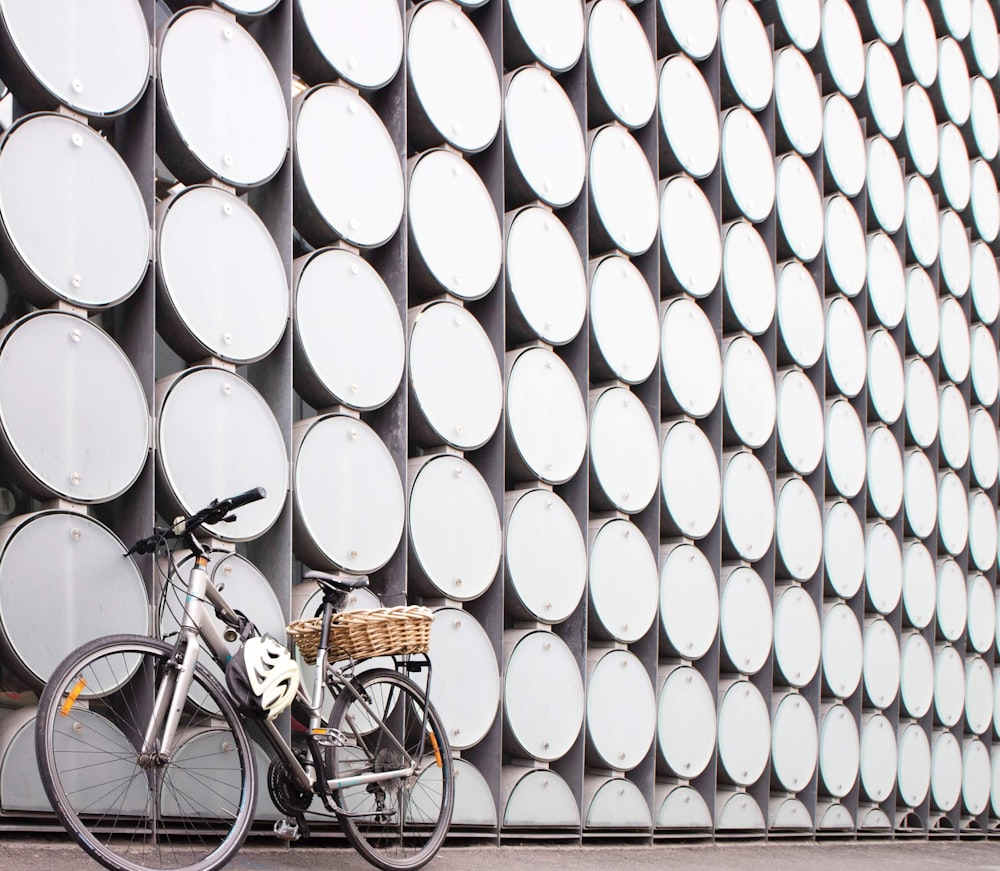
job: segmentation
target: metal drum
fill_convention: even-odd
[[[0,242],[6,258],[5,273],[36,306],[48,306],[59,299],[91,310],[111,306],[129,297],[138,287],[147,271],[151,247],[151,233],[144,200],[127,165],[104,137],[81,121],[51,113],[25,116],[8,129],[0,145]]]
[[[867,599],[873,608],[881,614],[890,614],[899,602],[902,589],[903,566],[900,545],[893,531],[888,524],[882,521],[868,522],[866,534],[866,548],[865,567]]]
[[[989,571],[997,560],[998,547],[998,538],[997,511],[989,497],[982,490],[970,494],[968,507],[969,521],[969,534],[968,539],[970,560],[974,567],[982,571]]]
[[[961,470],[966,464],[969,458],[971,437],[969,412],[962,391],[953,384],[947,384],[940,389],[939,398],[939,443],[940,455],[951,468]]]
[[[509,765],[503,767],[501,774],[501,801],[503,812],[502,824],[506,827],[522,827],[535,829],[562,828],[579,829],[581,822],[580,812],[576,799],[565,780],[553,769],[531,769],[519,766]]]
[[[924,542],[914,541],[907,546],[903,559],[903,582],[902,589],[903,617],[907,624],[916,628],[925,628],[933,619],[936,602],[937,579],[934,559]],[[992,607],[990,613],[990,632],[992,636]]]
[[[712,758],[716,743],[717,725],[715,697],[705,678],[692,666],[678,666],[660,673],[657,709],[657,770],[664,774],[672,774],[687,780],[695,778],[705,770]]]
[[[838,492],[848,499],[854,498],[861,490],[865,483],[866,461],[865,433],[857,413],[847,400],[838,399],[828,405],[826,419],[826,467],[828,477]]]
[[[996,343],[989,328],[982,324],[975,324],[970,332],[971,378],[974,393],[983,406],[989,407],[996,401],[1000,390],[1000,368]]]
[[[952,297],[947,297],[941,302],[940,313],[940,354],[943,373],[955,383],[961,383],[969,376],[971,361],[971,342],[968,321],[960,303]]]
[[[914,83],[904,87],[904,121],[902,137],[899,141],[902,152],[909,160],[910,165],[922,176],[931,177],[937,168],[939,156],[939,143],[934,110],[926,91],[920,84]]]
[[[934,685],[934,658],[929,644],[919,632],[912,632],[905,637],[901,646],[900,659],[900,697],[902,710],[915,719],[919,719],[926,715],[930,709],[933,701]]]
[[[860,737],[857,723],[846,705],[839,703],[823,705],[819,735],[819,788],[822,793],[837,798],[843,798],[851,791],[858,776],[860,765]]]
[[[819,188],[806,162],[798,154],[789,154],[779,159],[776,174],[776,201],[778,222],[781,230],[782,249],[779,255],[789,254],[803,261],[812,261],[818,256],[823,244],[823,208]]]
[[[866,238],[859,216],[846,196],[838,194],[827,200],[824,222],[824,244],[828,267],[827,282],[849,297],[854,297],[863,289],[866,276]]]
[[[970,242],[960,216],[949,208],[942,213],[940,221],[940,246],[939,263],[941,275],[945,287],[956,297],[962,297],[968,292],[971,280],[971,249]]]
[[[726,432],[738,442],[752,448],[760,448],[770,437],[776,424],[777,402],[773,373],[763,350],[751,337],[739,336],[728,343],[723,355],[722,388]]]
[[[904,222],[908,249],[919,264],[929,269],[938,258],[940,247],[940,228],[936,200],[926,180],[919,176],[912,176],[907,180],[906,193],[906,212]]]
[[[781,340],[779,344],[779,359],[786,355],[784,362],[793,362],[804,368],[812,367],[819,359],[823,350],[825,335],[824,321],[825,315],[824,305],[813,278],[803,265],[793,261],[782,266],[777,280],[777,317]]]
[[[752,113],[744,107],[738,107],[724,114],[722,123],[721,154],[724,189],[723,217],[732,219],[741,214],[753,223],[761,223],[770,213],[775,201],[776,183],[773,156],[762,128]]]
[[[690,786],[669,786],[657,784],[655,807],[658,808],[655,823],[657,827],[669,830],[677,830],[710,831],[712,826],[712,814],[700,793]]]
[[[936,610],[938,626],[942,637],[953,642],[960,639],[966,628],[968,613],[968,595],[966,577],[958,563],[949,556],[939,560],[937,575],[937,606]]]
[[[634,129],[644,126],[654,114],[657,100],[657,83],[652,50],[642,25],[625,0],[598,0],[589,10],[587,25],[587,49],[590,95],[589,117],[593,121],[611,120],[612,116],[626,126]]]
[[[988,653],[995,640],[995,630],[996,598],[992,585],[982,574],[974,573],[968,583],[968,614],[967,637],[968,644],[974,651],[984,654]]]
[[[859,772],[862,791],[871,801],[881,802],[888,798],[894,787],[897,775],[897,762],[898,750],[895,732],[888,718],[879,712],[864,718],[861,726],[860,743],[860,759]]]
[[[801,478],[793,477],[775,482],[779,488],[776,511],[775,534],[780,576],[804,582],[812,578],[819,567],[822,557],[823,533],[823,519],[815,494]]]
[[[747,566],[740,566],[730,573],[723,586],[720,607],[720,631],[724,661],[731,671],[746,675],[753,675],[763,667],[772,649],[774,621],[771,601],[766,587],[757,572]]]
[[[583,49],[585,25],[583,11],[574,0],[558,0],[554,3],[539,4],[530,0],[512,0],[505,7],[505,26],[504,37],[505,47],[518,55],[518,61],[526,63],[535,58],[554,72],[563,72],[574,66],[579,59]]]
[[[807,476],[816,469],[823,455],[823,406],[811,381],[800,369],[790,369],[783,375],[779,372],[777,391],[776,424],[780,456],[791,470]]]
[[[588,630],[592,637],[608,638],[625,643],[637,642],[656,620],[659,588],[656,562],[649,544],[639,528],[629,521],[618,518],[612,520],[591,522],[589,537],[589,615]]]
[[[932,805],[935,809],[947,813],[957,805],[961,795],[963,775],[962,750],[958,741],[952,733],[947,731],[935,732],[931,752],[931,765],[930,792]]]
[[[656,302],[643,275],[627,257],[612,255],[601,260],[592,272],[590,284],[590,371],[597,379],[616,379],[629,384],[637,384],[647,379],[656,368],[658,342]],[[551,298],[554,292],[550,285],[545,290],[546,297]]]
[[[675,405],[677,410],[696,418],[706,417],[716,406],[721,392],[723,375],[721,355],[714,327],[702,308],[695,301],[682,297],[667,303],[663,312],[661,332],[661,360],[668,405]],[[592,306],[592,325],[594,315]]]
[[[704,60],[711,54],[716,45],[719,34],[719,17],[717,4],[711,0],[659,0],[660,11],[671,38],[683,52],[696,61]]]
[[[776,667],[775,681],[795,687],[804,687],[813,679],[820,664],[821,650],[821,628],[816,606],[806,591],[801,586],[791,585],[779,597],[774,607],[774,650]]]
[[[903,224],[905,209],[905,184],[902,170],[896,152],[888,140],[879,135],[870,140],[867,146],[867,163],[866,178],[869,203],[873,213],[880,226],[888,233],[896,233]]]
[[[997,21],[989,0],[973,0],[972,5],[970,36],[974,59],[979,70],[988,80],[996,77],[1000,64],[1000,41],[997,37]]]
[[[653,742],[656,722],[656,706],[652,684],[641,661],[629,651],[593,649],[588,654],[588,668],[586,714],[586,751],[588,762],[597,768],[630,771],[642,762]]]
[[[931,749],[927,734],[919,724],[909,724],[902,729],[898,741],[898,773],[897,778],[899,799],[908,807],[915,808],[922,804],[930,787],[931,773]]]
[[[864,135],[858,118],[848,99],[842,94],[835,94],[825,99],[823,115],[823,146],[826,175],[841,192],[850,198],[856,196],[864,186],[866,175],[866,153]]]
[[[658,103],[660,120],[664,134],[660,148],[660,168],[669,172],[682,171],[695,178],[703,178],[712,173],[718,163],[720,150],[720,130],[718,114],[710,88],[702,74],[691,60],[682,54],[667,57],[660,70]]]
[[[736,98],[752,111],[760,111],[770,102],[774,84],[774,70],[771,44],[759,14],[749,0],[725,0],[721,8],[719,42],[725,82],[727,103]]]
[[[637,140],[625,128],[612,124],[598,129],[590,140],[588,166],[591,222],[590,227],[592,247],[599,251],[616,248],[629,255],[636,256],[648,250],[655,240],[658,222],[657,186],[649,162]]]
[[[852,695],[861,680],[863,668],[863,645],[861,628],[853,611],[846,604],[838,603],[826,608],[823,620],[822,639],[822,669],[826,686],[835,697],[845,699]]]
[[[969,503],[965,485],[954,471],[949,471],[939,474],[938,489],[938,531],[941,542],[948,553],[957,556],[966,548],[969,534]]]
[[[452,820],[452,825],[467,826],[495,827],[497,823],[497,810],[492,791],[482,773],[467,760],[456,757],[454,761],[455,775],[455,802]]]
[[[1000,123],[997,116],[997,101],[986,79],[976,76],[971,79],[970,116],[972,137],[979,154],[988,161],[994,160],[1000,151]]]
[[[585,775],[584,794],[584,825],[586,829],[641,829],[648,830],[652,823],[649,807],[643,794],[637,785],[622,776],[608,779],[598,775]]]
[[[633,514],[643,511],[656,495],[658,481],[659,447],[656,430],[641,400],[625,387],[613,387],[603,391],[591,390],[589,454],[590,459],[591,505]]]
[[[1000,233],[1000,199],[998,195],[997,182],[990,165],[980,158],[971,162],[971,209],[975,228],[984,241],[994,243]]]
[[[970,415],[970,465],[974,482],[981,487],[988,489],[996,482],[998,469],[998,438],[997,429],[989,412],[981,408],[974,408]]]
[[[718,284],[723,265],[723,252],[718,221],[710,202],[699,186],[685,176],[675,176],[664,185],[660,198],[660,238],[664,259],[663,278],[668,284],[697,298],[709,296]]]
[[[903,501],[904,479],[903,462],[899,446],[892,432],[884,424],[873,428],[869,436],[867,450],[867,478],[870,503],[880,517],[891,519],[898,514]]]
[[[889,46],[883,41],[875,40],[867,44],[865,52],[865,83],[864,96],[871,117],[883,135],[894,141],[902,131],[904,111],[902,86],[899,71]]]
[[[908,431],[913,441],[921,448],[928,448],[933,442],[938,433],[939,425],[939,398],[936,380],[925,360],[920,358],[913,358],[906,364],[905,389],[905,414]]]
[[[803,791],[811,781],[817,765],[819,744],[816,716],[808,700],[799,693],[789,693],[782,696],[776,696],[773,705],[771,761],[772,765],[772,778],[783,790],[793,793]]]
[[[824,544],[823,549],[826,581],[829,588],[835,595],[849,600],[858,592],[864,579],[865,563],[865,538],[864,529],[856,513],[847,501],[836,501],[826,509],[824,523]]]
[[[780,124],[776,132],[779,142],[786,143],[801,155],[809,157],[819,149],[822,139],[822,105],[819,89],[813,72],[801,51],[794,46],[786,46],[775,53],[774,66],[774,88],[775,106]],[[799,8],[805,8],[809,4],[799,4]]]
[[[865,695],[873,707],[879,710],[887,710],[895,699],[899,691],[901,667],[901,657],[898,640],[889,621],[882,617],[866,619],[866,626],[864,631],[863,680]]]
[[[964,212],[968,208],[971,196],[972,176],[967,147],[961,132],[954,124],[944,122],[939,129],[939,153],[937,174],[934,178],[936,185],[940,187],[944,197],[940,204],[942,208],[947,205],[960,212]]]
[[[719,627],[720,609],[718,581],[708,560],[697,547],[691,544],[680,544],[665,553],[660,570],[659,605],[661,631],[660,636],[665,649],[688,661],[697,660],[706,654],[714,641]]]
[[[719,690],[718,739],[719,777],[725,782],[747,787],[760,779],[769,760],[771,741],[771,718],[763,696],[756,686],[747,679],[721,683]]]
[[[963,658],[951,644],[939,644],[934,657],[934,707],[935,721],[948,728],[957,725],[962,718],[965,699],[965,673]]]
[[[940,332],[940,316],[938,306],[937,292],[926,271],[921,266],[914,266],[908,270],[906,280],[906,323],[908,336],[915,350],[925,358],[932,356],[938,347]],[[1000,288],[998,288],[998,298],[1000,298]]]
[[[907,455],[904,465],[904,515],[907,527],[913,534],[920,538],[927,538],[934,530],[937,519],[938,505],[937,482],[934,471],[926,455],[922,451],[914,450]]]
[[[994,697],[993,678],[991,668],[982,657],[975,656],[968,659],[966,664],[965,711],[965,721],[969,730],[976,735],[984,735],[989,731],[992,724]]]
[[[826,324],[826,356],[827,368],[835,388],[846,397],[855,397],[865,386],[867,362],[867,346],[865,332],[858,314],[850,301],[838,296],[833,299],[827,307]]]
[[[274,176],[287,156],[289,141],[289,122],[283,89],[267,56],[247,30],[221,11],[191,7],[174,15],[159,36],[157,62],[157,100],[161,122],[158,126],[158,153],[178,178],[187,184],[204,181],[213,176],[242,190],[262,184]]]
[[[879,418],[887,424],[894,424],[903,413],[905,390],[905,375],[900,351],[892,337],[887,330],[877,329],[870,334],[868,342],[868,356],[867,375],[869,403]]]
[[[906,306],[906,278],[900,253],[889,236],[881,232],[876,232],[868,238],[867,286],[872,308],[880,323],[891,330],[900,324],[904,317]],[[899,213],[902,221],[902,206]]]
[[[989,804],[992,778],[989,746],[980,738],[966,738],[963,743],[962,762],[962,800],[965,811],[974,816],[983,813]]]
[[[759,335],[769,327],[774,317],[776,305],[776,283],[770,254],[761,234],[748,221],[738,221],[729,226],[724,238],[722,270],[725,306],[724,318],[730,330],[741,329],[753,335]],[[808,233],[808,225],[803,225],[804,232]],[[811,241],[803,244],[811,245]]]
[[[865,66],[864,48],[856,17],[847,0],[828,0],[823,5],[820,43],[823,51],[822,62],[835,87],[848,98],[854,98],[859,94],[864,84]]]
[[[763,557],[773,540],[775,528],[775,508],[773,485],[763,465],[755,455],[748,451],[739,451],[727,461],[722,484],[722,515],[724,532],[723,552],[727,556],[751,562]]]

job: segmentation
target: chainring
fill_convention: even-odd
[[[301,816],[310,806],[314,797],[311,791],[303,790],[293,778],[287,766],[282,760],[276,758],[271,761],[268,771],[268,787],[271,798],[276,807],[283,813],[296,817]]]

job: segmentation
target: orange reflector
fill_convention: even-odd
[[[439,745],[432,730],[428,730],[428,734],[435,756],[437,767],[442,768],[443,764],[442,756],[440,750]]]
[[[62,716],[68,716],[75,702],[80,694],[86,686],[85,680],[80,678],[70,692],[60,708],[60,712]]]

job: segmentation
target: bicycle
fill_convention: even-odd
[[[307,573],[323,590],[312,692],[299,685],[291,708],[293,721],[302,726],[289,742],[271,718],[242,711],[232,689],[215,678],[198,658],[204,649],[223,670],[231,656],[225,644],[251,637],[256,629],[246,616],[230,608],[207,572],[212,554],[194,535],[201,527],[234,519],[233,511],[265,496],[261,488],[218,501],[132,545],[127,554],[164,552],[172,568],[171,541],[188,548],[195,558],[184,590],[173,572],[167,572],[167,586],[184,595],[180,630],[171,641],[137,635],[114,635],[91,641],[67,656],[51,676],[39,700],[35,738],[42,785],[61,823],[91,857],[112,871],[213,871],[232,859],[246,838],[255,817],[259,775],[248,727],[274,750],[266,781],[274,805],[287,817],[276,822],[273,833],[288,841],[310,833],[306,813],[318,796],[329,817],[336,818],[350,843],[365,859],[385,871],[420,868],[434,857],[448,833],[454,800],[453,765],[447,735],[425,693],[408,675],[424,670],[429,693],[431,660],[404,652],[393,655],[393,668],[358,669],[354,657],[330,649],[331,629],[349,591],[367,585],[367,579]],[[221,633],[208,615],[209,606],[226,629]]]

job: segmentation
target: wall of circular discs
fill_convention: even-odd
[[[32,759],[33,695],[68,649],[105,632],[175,631],[152,559],[122,560],[124,544],[180,512],[259,484],[269,496],[211,532],[226,596],[279,636],[285,621],[315,612],[318,591],[300,579],[303,566],[372,579],[353,607],[421,601],[435,607],[433,693],[459,760],[454,832],[475,836],[567,838],[1000,832],[1000,696],[997,587],[1000,60],[996,0],[220,0],[212,5],[174,0],[0,0],[0,118],[0,456],[0,812],[9,819],[47,810]]]

